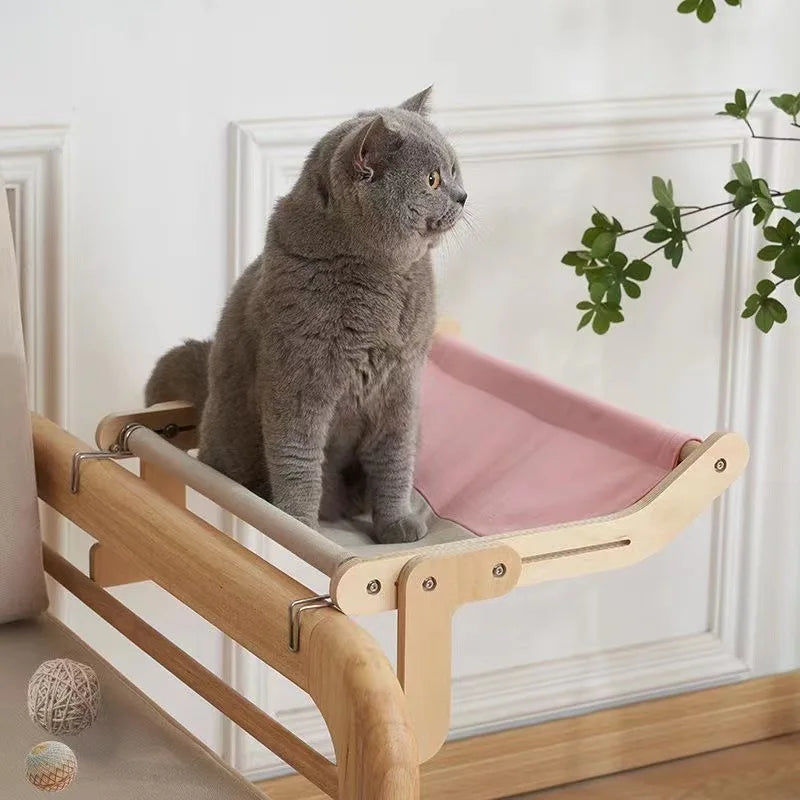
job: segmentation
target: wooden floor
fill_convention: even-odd
[[[751,744],[684,759],[524,796],[526,800],[800,800],[800,733],[778,737]]]

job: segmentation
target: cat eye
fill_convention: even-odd
[[[434,170],[429,173],[428,178],[428,182],[430,187],[434,189],[438,189],[440,185],[441,181],[441,176],[439,170]]]

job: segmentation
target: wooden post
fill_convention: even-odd
[[[398,677],[408,700],[409,711],[417,738],[421,763],[435,755],[445,741],[450,724],[452,616],[456,609],[466,603],[500,596],[514,589],[521,574],[521,561],[516,551],[506,545],[485,548],[456,556],[428,557],[420,556],[409,561],[401,572],[398,588]]]

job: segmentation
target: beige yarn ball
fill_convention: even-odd
[[[26,758],[26,778],[34,786],[44,791],[54,792],[66,789],[75,779],[77,772],[77,760],[74,753],[67,745],[54,741],[48,741],[36,745],[31,749]]]
[[[68,659],[56,659],[43,662],[34,673],[29,682],[27,696],[28,713],[31,719],[51,734],[76,734],[88,727],[96,720],[99,709],[100,699],[99,683],[95,671],[87,665]]]

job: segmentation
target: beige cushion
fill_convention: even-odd
[[[5,188],[0,180],[0,623],[38,614],[47,606],[42,560],[37,499],[28,404],[26,392],[26,374],[20,310],[17,267],[12,244]]]
[[[72,748],[77,757],[78,773],[75,782],[68,791],[68,796],[88,800],[265,800],[265,796],[225,765],[165,714],[72,633],[48,615],[39,618],[0,626],[0,797],[21,800],[42,798],[41,792],[28,784],[24,774],[25,756],[32,746],[42,741],[58,739]],[[42,661],[67,656],[93,667],[98,676],[102,697],[101,713],[91,727],[77,735],[54,737],[31,722],[27,715],[26,688],[31,675]]]

